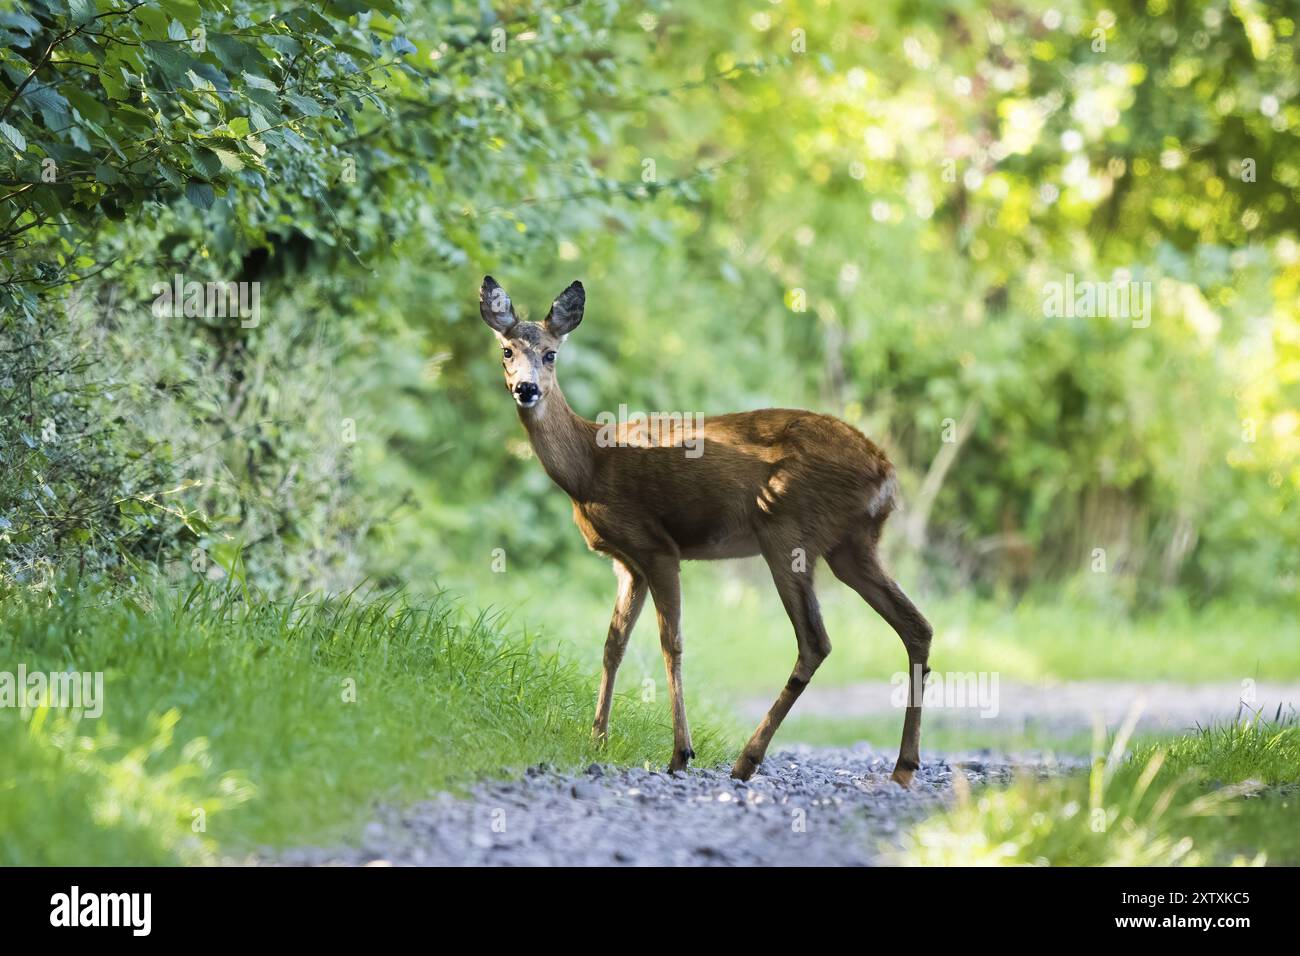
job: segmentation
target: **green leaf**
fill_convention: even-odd
[[[26,151],[27,145],[25,138],[19,130],[5,122],[0,121],[0,134],[20,153]]]
[[[271,81],[263,77],[245,72],[244,71],[243,76],[247,85],[256,89],[278,92],[278,86]]]
[[[164,164],[160,164],[158,170],[163,177],[173,186],[180,189],[186,181],[179,171],[168,165]]]
[[[127,88],[123,78],[128,72],[122,69],[116,70],[105,67],[99,72],[99,80],[110,100],[118,100],[126,98]]]
[[[102,125],[109,122],[111,114],[107,107],[83,88],[68,83],[63,93],[73,107],[80,113],[83,118],[91,123]]]
[[[236,172],[241,171],[244,167],[240,157],[235,153],[228,150],[217,148],[211,148],[211,152],[215,154],[220,162],[221,168],[228,172]]]
[[[173,83],[179,83],[188,71],[200,68],[201,62],[183,51],[178,44],[168,41],[147,41],[144,45],[149,59],[153,61]]]
[[[272,123],[266,116],[264,112],[256,105],[250,105],[249,112],[249,120],[251,128],[253,132],[260,132],[271,127]]]
[[[290,93],[285,95],[285,99],[289,102],[303,114],[309,116],[317,116],[322,115],[323,111],[321,104],[311,97],[299,94]]]
[[[215,200],[215,193],[213,188],[209,183],[195,182],[190,182],[186,187],[185,193],[186,197],[192,204],[201,209],[206,210],[211,208]]]
[[[95,0],[70,0],[68,7],[69,12],[74,23],[79,24],[87,23],[97,15],[97,10]]]
[[[266,58],[259,50],[233,37],[220,34],[210,34],[208,38],[209,47],[223,67],[233,73],[244,71],[258,73],[266,68],[269,64]]]
[[[193,89],[204,91],[215,91],[215,85],[209,80],[200,76],[193,70],[190,70],[185,74]]]
[[[0,12],[0,22],[6,26],[18,29],[31,36],[40,31],[41,25],[37,20],[24,13],[13,11]]]
[[[286,126],[280,131],[287,143],[296,151],[300,153],[305,153],[309,152],[311,148],[307,141],[300,136],[291,128]]]
[[[172,19],[168,28],[168,35],[170,39],[177,41],[183,41],[190,38],[184,26],[177,19]]]
[[[219,175],[223,164],[218,156],[211,150],[200,147],[187,147],[187,151],[193,163],[195,169],[203,178],[210,179]]]
[[[284,56],[295,57],[301,52],[301,45],[294,37],[277,34],[265,37],[264,42],[273,49]]]

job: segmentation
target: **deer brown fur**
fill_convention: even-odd
[[[654,435],[634,425],[619,425],[616,439],[570,409],[555,378],[555,358],[566,337],[581,321],[586,303],[583,287],[575,281],[556,299],[543,323],[519,320],[505,291],[488,275],[480,291],[480,313],[501,344],[507,385],[536,455],[549,476],[573,501],[575,522],[591,549],[612,557],[619,590],[607,636],[593,731],[596,740],[606,739],[616,672],[647,593],[655,605],[671,703],[674,739],[670,770],[683,769],[694,754],[683,700],[680,561],[763,556],[795,632],[799,654],[789,680],[735,762],[731,775],[747,780],[758,767],[777,728],[831,649],[813,588],[813,570],[819,557],[893,627],[904,642],[909,662],[909,697],[894,780],[906,787],[919,765],[921,703],[915,674],[927,675],[932,628],[878,562],[877,541],[895,501],[896,478],[886,455],[857,429],[835,418],[801,410],[769,409],[710,417],[703,423],[674,418]]]

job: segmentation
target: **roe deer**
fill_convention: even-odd
[[[488,275],[480,290],[480,314],[501,345],[506,385],[546,474],[573,500],[575,522],[591,549],[612,557],[619,590],[606,640],[593,732],[596,741],[606,740],[616,672],[648,590],[655,604],[671,704],[674,744],[669,770],[683,769],[694,755],[682,696],[679,562],[762,555],[794,629],[799,655],[788,682],[736,760],[731,775],[745,781],[758,769],[775,731],[831,649],[812,584],[815,561],[823,556],[836,576],[853,589],[902,637],[909,661],[909,695],[893,780],[906,787],[919,767],[921,688],[927,673],[932,627],[880,565],[876,544],[897,492],[893,467],[880,449],[858,430],[835,418],[800,410],[770,409],[712,417],[701,427],[688,416],[672,422],[669,435],[650,436],[636,426],[620,426],[616,441],[569,408],[556,380],[556,353],[584,316],[585,290],[575,281],[556,298],[543,322],[520,320],[504,290]],[[683,453],[683,445],[701,450],[694,456]]]

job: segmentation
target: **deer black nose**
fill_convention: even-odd
[[[525,381],[518,383],[515,387],[515,392],[518,398],[522,401],[531,401],[540,397],[540,389],[537,384]]]

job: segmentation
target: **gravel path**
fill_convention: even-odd
[[[462,799],[445,794],[409,807],[379,806],[355,846],[297,848],[260,858],[261,863],[307,865],[873,865],[898,846],[910,824],[954,801],[954,778],[960,774],[970,786],[1005,785],[1018,774],[1053,774],[1086,768],[1087,759],[979,751],[953,755],[923,751],[924,765],[907,792],[890,782],[894,753],[861,744],[846,748],[788,747],[771,754],[756,776],[746,784],[730,779],[728,765],[671,775],[661,769],[618,769],[597,765],[576,776],[533,767],[521,780],[483,783]],[[1089,728],[1098,715],[1114,730],[1137,700],[1143,700],[1142,727],[1175,730],[1235,715],[1244,689],[1240,681],[1193,685],[1097,681],[1050,685],[1002,683],[996,692],[996,717],[971,706],[929,708],[930,722],[973,721],[994,732],[1045,724],[1062,732]],[[818,687],[815,683],[800,701],[799,714],[844,718],[899,713],[890,700],[892,684]],[[1300,702],[1300,685],[1264,684],[1251,688],[1257,707],[1272,716],[1280,701],[1286,711]],[[766,697],[740,709],[754,719],[771,704]]]
[[[727,766],[679,773],[591,766],[584,775],[568,776],[535,767],[521,780],[480,785],[466,800],[446,795],[406,808],[380,807],[357,848],[299,848],[279,854],[271,862],[292,865],[872,865],[898,840],[908,824],[953,800],[953,775],[961,773],[972,786],[1008,782],[1018,773],[1050,774],[1081,767],[1086,761],[1049,765],[1037,755],[1006,756],[983,752],[944,756],[929,753],[910,790],[904,791],[888,779],[894,757],[864,744],[849,748],[791,748],[772,753],[754,778],[745,784],[730,779]]]

